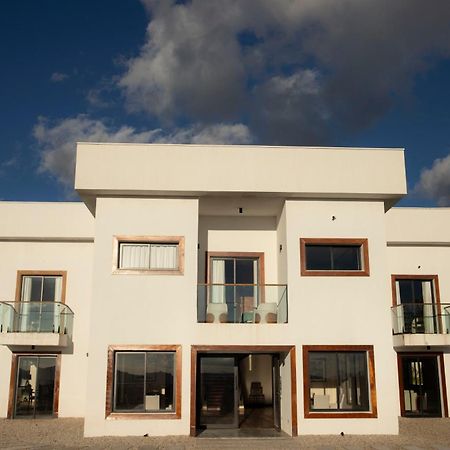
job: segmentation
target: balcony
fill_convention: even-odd
[[[408,303],[395,306],[391,308],[393,332],[394,338],[394,347],[423,346],[441,346],[450,345],[450,303]]]
[[[231,323],[254,324],[265,324],[288,323],[288,315],[287,286],[271,284],[262,285],[250,284],[199,284],[197,298],[197,323]]]
[[[67,347],[72,340],[73,320],[73,311],[65,304],[58,302],[0,302],[0,344],[10,346],[24,346]]]

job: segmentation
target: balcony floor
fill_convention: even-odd
[[[34,346],[57,347],[63,348],[68,347],[70,339],[67,334],[32,332],[11,332],[9,333],[0,333],[0,345],[13,346]]]

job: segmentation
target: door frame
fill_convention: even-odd
[[[296,349],[294,345],[283,346],[261,345],[256,346],[246,345],[191,345],[191,378],[190,427],[190,436],[195,437],[197,433],[197,358],[199,353],[218,353],[222,354],[251,353],[271,354],[276,353],[287,353],[290,360],[291,392],[291,409],[292,437],[298,436],[297,403],[297,390],[296,367]]]
[[[399,383],[399,389],[400,411],[402,417],[406,417],[404,393],[403,368],[402,361],[402,357],[433,357],[437,358],[439,377],[439,385],[441,405],[441,416],[445,418],[449,417],[448,414],[448,405],[445,374],[444,359],[442,352],[430,352],[426,353],[422,352],[398,352],[397,355],[398,377]]]
[[[54,385],[53,408],[53,412],[52,417],[57,418],[59,414],[59,396],[60,384],[61,362],[61,353],[57,352],[13,352],[12,357],[9,392],[9,396],[7,412],[7,419],[14,419],[16,390],[17,374],[19,357],[24,356],[34,357],[47,356],[55,357],[55,374]]]

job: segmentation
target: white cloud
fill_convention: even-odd
[[[413,191],[425,197],[432,199],[436,202],[438,206],[450,206],[450,154],[444,158],[435,159],[431,168],[424,168],[421,172],[420,178]]]
[[[18,156],[14,156],[10,158],[1,162],[0,163],[0,177],[2,177],[10,170],[18,166],[19,162],[19,158]]]
[[[55,72],[51,74],[50,80],[53,82],[58,83],[56,82],[61,82],[68,78],[69,76],[68,74],[59,72]]]
[[[185,128],[178,128],[168,131],[157,129],[138,131],[134,128],[127,126],[115,127],[101,120],[93,119],[86,115],[78,115],[78,116],[57,121],[51,122],[44,118],[39,119],[33,130],[33,134],[37,142],[40,153],[40,161],[39,172],[53,175],[65,189],[69,196],[73,191],[76,141],[95,142],[182,143],[211,144],[242,144],[251,143],[253,139],[249,130],[245,125],[237,124],[217,124],[205,126],[198,124]]]
[[[193,121],[232,121],[243,115],[251,118],[257,129],[252,130],[267,142],[290,143],[296,138],[298,144],[319,143],[335,130],[364,128],[383,115],[391,106],[395,98],[409,92],[416,75],[439,57],[448,57],[450,50],[450,1],[434,0],[432,8],[424,8],[423,0],[396,1],[386,0],[367,2],[359,0],[332,1],[302,0],[228,0],[225,7],[223,0],[193,1],[183,4],[151,0],[142,0],[151,16],[145,41],[138,56],[129,60],[127,69],[118,83],[124,94],[130,111],[142,111],[159,118],[175,121],[179,116]],[[274,95],[275,82],[286,93],[282,98]],[[279,118],[279,112],[288,112],[282,122]],[[298,133],[298,123],[303,124],[304,132]],[[298,74],[303,74],[303,82],[296,78]],[[313,97],[318,107],[311,108]],[[307,128],[312,125],[315,129],[308,133]]]

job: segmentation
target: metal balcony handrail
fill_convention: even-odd
[[[0,304],[6,304],[4,305],[9,306],[12,308],[17,312],[17,311],[14,305],[21,305],[25,304],[40,305],[38,304],[46,305],[50,305],[52,304],[57,305],[61,305],[66,310],[68,310],[68,313],[74,314],[73,310],[65,303],[64,302],[50,301],[24,301],[21,300],[17,301],[0,301]],[[67,312],[61,312],[61,314],[67,314]]]
[[[248,287],[254,286],[252,287],[259,286],[272,286],[283,287],[287,287],[287,284],[268,284],[266,283],[262,284],[258,283],[254,284],[248,283],[197,283],[198,286],[250,286]]]
[[[0,332],[18,332],[22,333],[33,332],[43,333],[48,332],[72,335],[74,313],[68,305],[62,302],[48,301],[0,301]],[[51,309],[47,308],[52,305]]]
[[[450,334],[450,303],[430,302],[419,302],[415,303],[402,303],[391,307],[392,317],[393,334]]]

